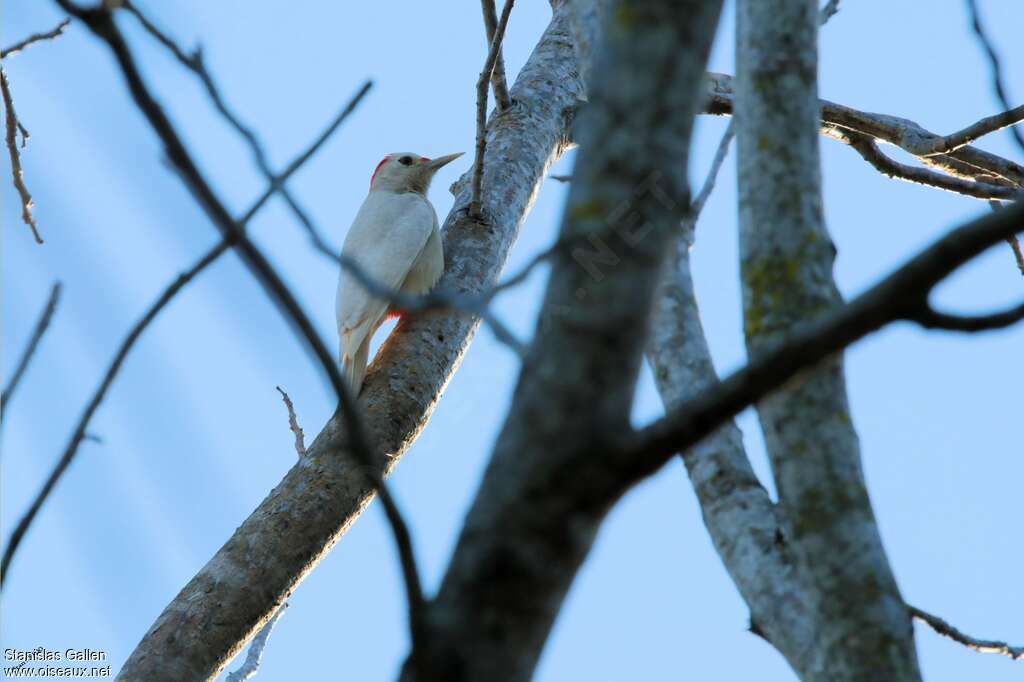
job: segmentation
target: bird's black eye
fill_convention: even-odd
[[[412,157],[407,155],[403,156],[398,160],[400,164],[407,166],[411,165],[413,161]]]

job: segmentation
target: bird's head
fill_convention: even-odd
[[[414,192],[425,194],[434,175],[442,167],[463,154],[459,153],[439,157],[432,159],[409,152],[397,152],[385,156],[378,164],[371,178],[370,191],[383,190],[395,192]]]

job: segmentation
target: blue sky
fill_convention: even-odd
[[[163,608],[293,464],[292,438],[275,384],[287,389],[311,438],[334,406],[316,369],[236,258],[228,254],[181,295],[138,344],[91,427],[104,444],[86,443],[19,551],[3,594],[2,647],[105,649],[117,668]],[[160,158],[160,146],[130,102],[108,52],[77,25],[59,40],[9,59],[8,70],[19,114],[33,136],[22,160],[46,246],[31,242],[9,181],[2,181],[3,367],[5,381],[55,278],[65,285],[55,321],[5,420],[0,531],[4,539],[52,466],[125,331],[171,278],[216,240],[216,232]],[[978,636],[1024,642],[1024,553],[1015,533],[1022,515],[1021,368],[1024,328],[968,338],[897,325],[865,340],[847,354],[848,384],[870,489],[887,551],[906,599]],[[340,244],[380,156],[405,149],[431,156],[473,149],[474,84],[486,51],[477,3],[268,3],[138,2],[186,46],[200,42],[228,100],[261,135],[277,168],[306,145],[368,76],[377,83],[363,105],[290,185],[334,244]],[[747,612],[710,545],[682,465],[675,461],[616,506],[572,590],[540,663],[537,679],[793,679],[780,655],[746,630]],[[959,1],[847,1],[821,34],[821,96],[862,109],[904,116],[944,134],[997,110],[986,64]],[[374,505],[300,587],[270,641],[259,679],[391,679],[407,651],[403,591],[384,517]],[[437,586],[503,417],[517,372],[517,360],[484,329],[476,339],[424,433],[398,469],[392,484],[411,524],[428,590]],[[847,147],[822,139],[826,216],[839,251],[835,272],[843,293],[853,296],[945,230],[988,209],[982,202],[882,178]],[[214,113],[199,86],[129,20],[121,19],[146,73],[213,185],[239,214],[263,188],[246,149]],[[723,373],[743,363],[736,247],[735,170],[731,155],[698,228],[693,267],[706,327],[718,367]],[[251,232],[280,268],[331,346],[336,267],[315,252],[277,200],[254,221]],[[936,300],[958,311],[993,309],[1018,299],[1023,285],[1007,248],[995,248],[940,288]],[[928,680],[1019,680],[1020,663],[967,651],[918,626],[919,655]],[[1024,8],[1011,0],[980,2],[1004,59],[1011,96],[1024,97],[1024,44],[1016,38]],[[542,189],[510,259],[510,271],[552,242],[566,187],[550,181]],[[548,2],[521,0],[511,17],[505,54],[511,81],[549,20]],[[546,274],[501,297],[497,311],[523,339],[531,332]],[[60,20],[51,3],[13,0],[6,5],[3,45]],[[726,121],[701,118],[690,176],[700,183]],[[452,203],[446,186],[470,166],[468,156],[443,169],[430,195],[442,217]],[[712,58],[711,69],[733,73],[731,4]],[[660,403],[645,369],[634,414],[638,424],[660,415]],[[740,419],[754,464],[766,482],[767,467],[755,420],[748,412]],[[1005,132],[984,139],[982,148],[1021,159]],[[571,154],[553,172],[571,171]]]

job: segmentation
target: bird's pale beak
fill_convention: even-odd
[[[463,152],[452,154],[435,158],[427,162],[427,167],[431,170],[435,172],[452,161],[463,155]]]

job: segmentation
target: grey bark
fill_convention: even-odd
[[[571,254],[556,253],[540,319],[522,370],[509,413],[480,488],[470,510],[430,616],[435,678],[450,680],[529,680],[557,613],[609,507],[628,486],[596,453],[629,429],[628,416],[663,255],[688,204],[686,174],[689,141],[700,98],[701,78],[718,18],[721,2],[632,0],[609,9],[586,109],[578,127],[581,146],[559,239],[576,245]],[[407,665],[402,678],[415,679],[416,671]]]
[[[933,150],[959,138],[957,133],[947,136],[937,135],[913,121],[893,115],[865,112],[826,100],[820,100],[820,133],[846,143],[845,135],[857,134],[891,144],[917,157],[921,163],[951,177],[976,182],[982,189],[992,184],[1015,188],[1024,187],[1024,167],[1010,160],[968,145],[961,146],[948,153],[937,153]],[[734,80],[729,74],[709,73],[706,85],[707,97],[704,113],[716,115],[732,115],[735,103]],[[967,131],[988,120],[968,126]]]
[[[749,354],[755,361],[808,321],[828,314],[842,304],[832,276],[834,248],[823,223],[818,148],[819,108],[816,90],[818,9],[814,0],[740,0],[738,5],[736,103],[739,182],[740,250],[745,332]],[[848,408],[841,356],[835,356],[763,400],[757,408],[787,526],[785,533],[800,566],[811,577],[810,598],[818,617],[815,658],[804,680],[915,680],[920,678],[910,619],[885,556],[861,471],[859,446]]]
[[[715,548],[750,610],[750,629],[770,642],[799,674],[809,671],[817,629],[816,615],[808,597],[806,573],[801,572],[784,537],[782,516],[757,478],[746,455],[740,430],[732,420],[682,455],[701,508],[703,519]],[[693,241],[693,221],[686,220],[675,254],[665,269],[652,322],[646,355],[666,410],[675,410],[718,382],[701,322],[690,270],[690,251]]]
[[[164,610],[119,673],[119,680],[158,680],[209,679],[221,671],[355,521],[373,497],[355,458],[347,451],[342,416],[336,413],[311,445],[306,454],[215,555]],[[479,293],[494,285],[547,169],[568,146],[568,129],[582,91],[564,9],[559,8],[511,91],[516,104],[492,118],[489,128],[484,185],[484,222],[469,220],[465,211],[470,197],[464,181],[444,227],[446,271],[438,287],[465,293]],[[368,432],[384,455],[378,465],[388,474],[425,426],[442,391],[459,363],[478,326],[478,319],[435,311],[400,324],[379,353],[368,374],[360,400]]]

